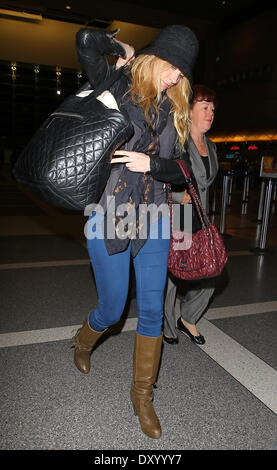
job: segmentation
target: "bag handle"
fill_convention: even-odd
[[[198,213],[201,223],[203,227],[211,225],[201,201],[192,183],[191,176],[186,164],[183,160],[174,160],[177,162],[181,169],[185,177],[186,182],[189,188],[190,194],[192,197],[194,201],[196,209]]]

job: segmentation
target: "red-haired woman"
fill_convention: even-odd
[[[198,187],[201,201],[205,209],[208,210],[208,188],[213,183],[218,171],[218,162],[215,145],[211,140],[207,138],[206,134],[211,128],[214,118],[216,96],[214,91],[203,85],[193,85],[193,93],[190,105],[190,136],[188,142],[188,150],[193,174],[196,180]],[[215,279],[205,279],[197,281],[186,281],[182,282],[182,293],[180,293],[180,311],[181,315],[177,320],[177,326],[175,315],[175,304],[178,281],[169,274],[165,301],[164,326],[164,340],[170,344],[174,344],[178,343],[177,331],[179,330],[187,336],[195,343],[200,345],[205,343],[204,337],[198,332],[196,324],[205,310],[215,289]],[[185,204],[190,202],[190,197],[186,190],[182,189],[173,192],[173,203]]]

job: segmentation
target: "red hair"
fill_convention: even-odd
[[[191,107],[195,102],[204,101],[211,102],[215,105],[216,95],[215,91],[209,88],[204,85],[195,84],[194,86],[193,84],[192,91],[193,91],[190,103]]]

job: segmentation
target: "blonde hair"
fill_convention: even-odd
[[[162,93],[160,77],[161,72],[170,66],[170,63],[153,55],[139,55],[134,61],[130,69],[132,80],[132,84],[128,92],[132,101],[144,110],[147,121],[152,126],[151,120],[148,114],[152,105],[158,114],[159,111],[159,104],[161,103]],[[171,111],[175,128],[177,132],[180,149],[183,148],[189,134],[189,103],[192,92],[189,81],[185,76],[179,80],[177,84],[167,89],[167,95],[170,101]]]

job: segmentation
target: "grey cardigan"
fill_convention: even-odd
[[[216,150],[216,145],[204,135],[204,139],[207,150],[209,162],[210,170],[210,174],[208,180],[207,177],[206,170],[203,162],[195,144],[191,136],[189,139],[188,146],[188,150],[193,173],[198,185],[199,192],[200,198],[204,208],[208,211],[208,188],[213,182],[217,174],[219,168],[217,155]],[[173,202],[177,203],[181,202],[183,195],[183,191],[173,192]]]

